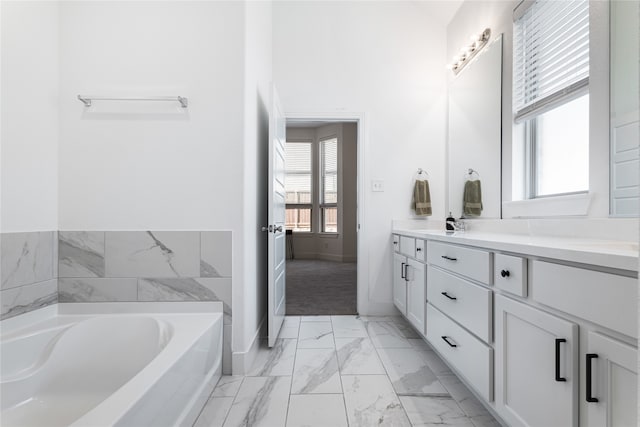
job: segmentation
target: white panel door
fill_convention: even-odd
[[[286,121],[274,86],[272,92],[272,107],[269,128],[269,201],[268,250],[268,347],[273,347],[283,324],[285,313],[286,287],[285,278],[285,256],[286,250],[285,241],[285,158],[286,136]]]
[[[556,427],[576,427],[578,423],[578,402],[579,380],[578,357],[578,328],[575,324],[532,307],[498,295],[495,298],[495,375],[495,389],[496,409],[509,426]]]
[[[637,426],[637,349],[621,342],[601,334],[590,331],[588,335],[587,353],[585,355],[585,400],[588,419],[585,425],[592,427]]]

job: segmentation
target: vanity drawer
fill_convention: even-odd
[[[427,245],[427,258],[429,263],[487,284],[491,284],[491,256],[490,252],[460,246],[437,242],[429,241]]]
[[[396,234],[393,234],[392,236],[393,248],[394,252],[399,252],[400,250],[400,236]]]
[[[426,253],[425,247],[426,249],[425,241],[420,239],[416,239],[415,245],[415,258],[420,261],[425,262],[426,258],[425,251]]]
[[[403,255],[414,258],[415,256],[416,240],[413,238],[404,236],[400,236],[400,251]]]
[[[638,313],[637,307],[638,293],[637,279],[613,274],[583,269],[569,266],[534,260],[530,266],[531,270],[530,293],[534,300],[548,306],[587,320],[634,338],[638,337],[637,317]]]
[[[492,305],[491,290],[482,287],[471,283],[461,278],[452,275],[435,267],[429,266],[427,275],[428,279],[427,300],[444,313],[486,342],[491,342],[492,320]]]
[[[430,343],[469,383],[480,395],[488,401],[493,401],[493,349],[472,335],[442,313],[428,302],[427,307],[427,338]]]
[[[519,257],[500,254],[494,254],[494,285],[498,288],[516,295],[523,297],[527,297],[527,259]]]

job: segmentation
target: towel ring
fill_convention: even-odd
[[[475,180],[479,180],[480,178],[480,176],[478,172],[473,169],[469,168],[466,174],[465,175],[465,180],[470,180],[468,181]]]
[[[429,175],[427,171],[419,167],[415,175],[414,176],[414,181],[419,180],[427,180],[429,179]]]

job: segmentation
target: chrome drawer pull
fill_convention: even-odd
[[[449,337],[445,336],[441,336],[442,339],[451,347],[457,347],[457,344],[453,343],[449,340]]]
[[[446,255],[445,255],[440,256],[444,259],[452,261],[457,261],[457,258],[453,258]]]

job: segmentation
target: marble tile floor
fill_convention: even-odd
[[[500,425],[446,365],[401,317],[309,316],[287,316],[283,328],[286,338],[280,338],[273,349],[262,346],[252,368],[246,376],[223,376],[195,422],[193,427],[322,427],[417,426],[496,427]]]

